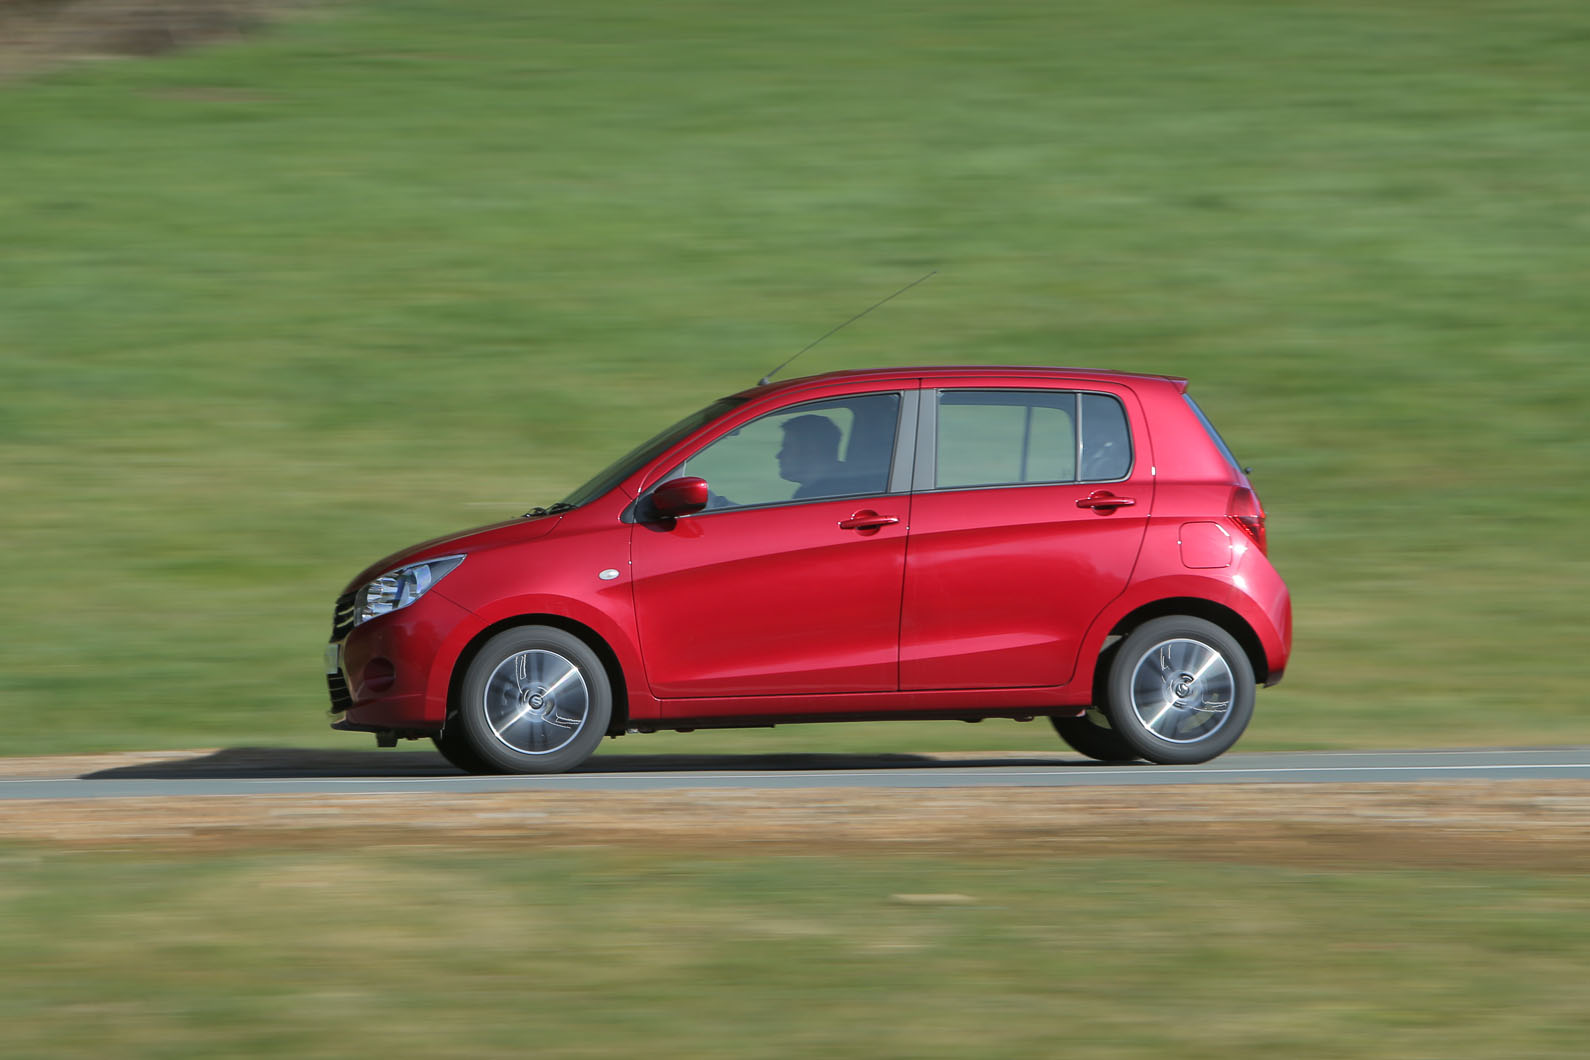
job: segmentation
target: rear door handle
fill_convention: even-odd
[[[1135,505],[1135,499],[1117,496],[1107,490],[1097,490],[1088,496],[1075,502],[1078,508],[1092,509],[1106,514],[1120,508]]]
[[[855,513],[849,518],[838,522],[838,528],[846,530],[854,530],[864,534],[874,534],[883,526],[895,524],[900,521],[898,517],[881,515],[871,510],[862,510]]]

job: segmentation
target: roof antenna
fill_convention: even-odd
[[[821,336],[773,369],[759,381],[758,386],[769,384],[772,378],[800,356],[833,334],[907,291],[935,275],[938,270],[933,270],[920,278],[905,286]]]

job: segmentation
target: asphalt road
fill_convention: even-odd
[[[541,777],[480,777],[461,775],[430,751],[326,751],[291,749],[239,748],[65,775],[41,775],[36,767],[24,776],[0,758],[0,799],[71,799],[309,794],[459,793],[533,791],[658,791],[696,789],[949,788],[1131,786],[1264,783],[1367,784],[1425,781],[1590,779],[1590,747],[1322,753],[1233,753],[1201,766],[1106,765],[1067,755],[717,755],[676,756],[600,754],[575,773]]]

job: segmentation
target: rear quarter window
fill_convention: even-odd
[[[1081,481],[1111,481],[1127,477],[1132,467],[1132,443],[1124,408],[1117,398],[1107,394],[1085,393],[1080,396],[1081,424],[1081,443],[1080,447]]]

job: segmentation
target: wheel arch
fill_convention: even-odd
[[[531,626],[544,626],[558,629],[578,638],[595,653],[605,669],[611,687],[612,703],[607,735],[616,735],[625,732],[629,719],[628,691],[623,669],[616,654],[606,640],[588,626],[565,616],[547,613],[519,614],[502,619],[483,628],[474,635],[455,660],[449,679],[447,698],[447,713],[449,717],[458,709],[462,684],[469,667],[484,644],[496,635],[508,629]]]
[[[1101,660],[1121,639],[1146,622],[1162,617],[1183,615],[1202,619],[1220,627],[1236,639],[1248,658],[1257,684],[1263,686],[1269,680],[1269,664],[1262,641],[1254,629],[1240,613],[1217,602],[1197,597],[1167,597],[1141,605],[1118,620],[1110,630],[1100,654]],[[1098,671],[1103,672],[1107,667],[1100,665]]]

